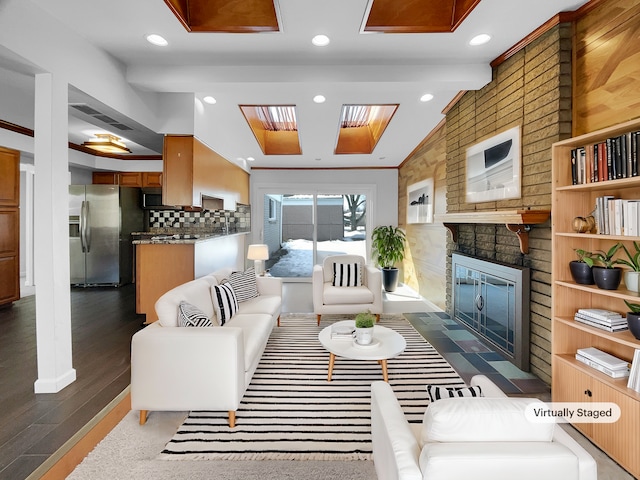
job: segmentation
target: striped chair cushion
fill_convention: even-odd
[[[228,281],[232,286],[236,296],[238,303],[240,303],[255,297],[259,296],[256,280],[255,268],[251,267],[243,272],[232,272],[228,278]]]
[[[220,325],[222,326],[234,316],[238,309],[238,303],[233,288],[230,283],[224,283],[222,284],[212,286],[212,298],[215,311]]]
[[[341,287],[357,287],[362,286],[362,280],[361,267],[359,263],[333,263],[333,281],[331,285]]]
[[[431,402],[433,402],[443,398],[468,397],[482,397],[481,389],[479,386],[456,388],[449,388],[432,385],[427,385],[426,388]]]
[[[178,326],[183,327],[206,327],[213,326],[210,318],[203,312],[200,309],[193,305],[184,301],[180,301],[178,308]]]

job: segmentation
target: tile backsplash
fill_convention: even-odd
[[[149,210],[149,233],[186,233],[195,234],[216,233],[226,231],[226,224],[230,233],[250,231],[251,225],[251,218],[250,205],[238,205],[235,211],[225,210],[207,210],[199,212],[168,210]]]

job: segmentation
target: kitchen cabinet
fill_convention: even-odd
[[[238,166],[228,161],[194,137],[190,135],[166,135],[164,140],[163,163],[163,204],[168,205],[195,206],[199,207],[203,206],[203,198],[215,198],[223,200],[224,209],[235,210],[236,203],[249,204],[249,174]]]
[[[636,349],[640,349],[640,342],[628,331],[613,333],[576,322],[573,315],[580,308],[600,308],[624,313],[628,310],[623,301],[638,302],[638,294],[628,290],[623,283],[617,290],[604,290],[592,285],[577,284],[570,275],[569,261],[576,259],[575,248],[589,251],[608,250],[614,243],[623,242],[629,249],[640,237],[597,233],[576,233],[572,227],[574,217],[588,215],[594,208],[597,197],[608,195],[624,199],[637,199],[640,188],[640,176],[573,185],[572,172],[572,150],[581,147],[593,150],[593,145],[623,134],[640,130],[640,119],[555,143],[552,147],[552,342],[552,396],[554,402],[613,402],[621,408],[621,417],[616,423],[576,423],[575,427],[635,477],[640,479],[640,438],[637,433],[640,426],[640,393],[627,388],[627,378],[612,378],[576,360],[576,351],[581,348],[595,347],[631,363]]]
[[[92,179],[92,184],[118,185],[132,187],[162,187],[161,178],[163,172],[101,172],[93,172]]]
[[[0,306],[20,299],[19,276],[19,242],[20,238],[19,205],[20,180],[19,167],[20,152],[0,147]]]

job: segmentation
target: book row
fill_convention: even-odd
[[[573,185],[599,182],[624,178],[634,177],[638,175],[638,138],[640,130],[609,138],[602,142],[572,149],[571,154],[571,169],[572,181]]]
[[[616,198],[610,195],[596,197],[596,203],[594,211],[594,216],[596,225],[597,233],[607,235],[640,236],[640,199],[626,199]]]

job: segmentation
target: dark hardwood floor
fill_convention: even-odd
[[[73,359],[77,380],[57,394],[34,394],[34,383],[37,377],[35,310],[35,296],[24,297],[9,307],[0,308],[0,480],[16,480],[26,478],[40,465],[130,384],[130,343],[132,335],[142,327],[144,316],[135,314],[135,285],[127,285],[122,287],[73,288],[71,292]]]

